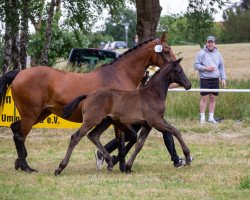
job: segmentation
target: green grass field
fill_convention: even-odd
[[[161,133],[153,130],[134,163],[133,173],[129,175],[121,173],[116,165],[113,172],[109,173],[105,167],[98,173],[94,162],[94,146],[87,138],[83,138],[76,148],[66,169],[59,177],[54,177],[54,172],[64,155],[67,148],[70,136],[75,130],[71,129],[33,129],[29,135],[26,142],[29,164],[40,172],[33,174],[28,174],[14,169],[14,161],[16,157],[16,152],[10,128],[0,127],[0,200],[5,199],[42,199],[155,199],[226,199],[243,199],[250,199],[250,101],[249,94],[220,94],[215,115],[226,118],[223,122],[215,125],[209,123],[202,125],[198,123],[198,112],[199,93],[172,93],[168,95],[166,119],[173,125],[180,129],[185,140],[195,158],[191,166],[178,169],[174,168],[164,145]],[[228,88],[250,88],[250,66],[249,62],[250,44],[233,44],[231,45],[218,45],[224,56],[228,77]],[[173,48],[176,53],[181,51],[184,58],[182,66],[192,81],[194,87],[198,87],[197,74],[192,65],[196,53],[199,49],[198,46],[178,46]],[[115,137],[111,127],[101,138],[104,144]],[[179,155],[183,157],[179,144],[175,141]]]
[[[70,136],[73,130],[68,129],[64,130],[34,129],[27,140],[27,148],[29,153],[28,160],[31,166],[39,170],[38,174],[29,174],[19,171],[15,171],[13,163],[16,157],[15,150],[10,130],[6,128],[1,128],[0,143],[0,199],[120,199],[238,199],[250,199],[250,165],[249,161],[250,157],[250,130],[249,121],[238,122],[227,120],[218,125],[206,124],[202,126],[196,121],[184,120],[186,121],[174,120],[170,120],[172,124],[180,128],[183,134],[184,139],[189,146],[192,154],[195,158],[191,166],[179,169],[173,167],[163,142],[162,135],[153,129],[144,147],[136,159],[133,169],[133,173],[130,175],[120,173],[116,165],[113,172],[109,173],[105,166],[99,174],[95,168],[94,157],[95,146],[85,137],[76,148],[66,169],[59,177],[55,177],[53,173],[56,168],[63,157],[67,147]],[[108,132],[104,134],[102,140],[104,144],[113,137],[113,130],[110,128]],[[182,155],[179,145],[176,140],[179,155]]]

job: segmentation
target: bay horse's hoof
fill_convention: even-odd
[[[29,167],[28,167],[24,169],[22,169],[22,170],[28,173],[38,173],[38,171]]]
[[[114,156],[113,154],[112,158],[112,162],[114,166],[115,165],[119,162],[119,157],[118,156]]]
[[[15,170],[18,170],[20,167],[22,171],[29,173],[33,173],[33,172],[37,173],[38,171],[29,167],[29,166],[24,168],[22,167],[21,166],[19,159],[16,159],[14,163],[15,167]]]
[[[18,159],[16,159],[14,163],[15,169],[16,170],[18,170],[20,168],[20,164]]]
[[[121,172],[125,172],[126,170],[126,165],[125,160],[121,160],[119,163],[119,168]]]

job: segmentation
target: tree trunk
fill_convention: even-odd
[[[159,20],[162,8],[160,5],[159,0],[136,0],[137,20],[137,26],[136,26],[138,38],[139,38],[139,42],[140,42],[144,41],[156,35],[156,30]]]
[[[20,58],[21,68],[24,69],[26,68],[27,52],[28,36],[29,38],[28,31],[28,24],[29,8],[29,4],[30,0],[22,0],[21,20],[21,26],[20,43]]]
[[[5,33],[4,40],[5,44],[4,42],[3,58],[3,63],[2,74],[4,74],[9,71],[10,64],[11,50],[11,44],[10,29],[10,25],[6,20],[5,25]]]
[[[42,52],[41,59],[41,65],[44,66],[48,66],[48,53],[51,39],[52,33],[52,22],[54,13],[55,1],[56,0],[51,0],[51,3],[48,11],[48,15],[47,26],[45,36],[45,40]]]
[[[11,62],[13,66],[13,69],[20,69],[19,51],[19,43],[18,45],[19,39],[19,22],[18,5],[18,1],[16,0],[11,0]]]

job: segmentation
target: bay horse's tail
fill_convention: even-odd
[[[11,71],[10,71],[3,75],[0,79],[0,113],[2,112],[5,101],[5,97],[8,89],[11,84],[17,75],[20,71],[18,70],[13,70]]]
[[[81,96],[80,96],[76,98],[69,103],[64,106],[62,113],[62,117],[66,119],[69,118],[78,105],[82,100],[86,99],[87,95],[83,95]]]

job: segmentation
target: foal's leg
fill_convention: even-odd
[[[132,170],[131,169],[134,161],[138,153],[139,153],[143,146],[148,136],[148,135],[152,128],[147,125],[144,125],[142,128],[142,129],[140,133],[136,144],[135,149],[126,165],[126,173],[131,173]]]
[[[71,156],[72,153],[76,145],[78,144],[82,137],[86,135],[87,133],[92,127],[90,127],[85,124],[84,124],[73,134],[72,134],[68,148],[66,154],[64,158],[61,162],[57,170],[55,170],[54,174],[57,175],[59,175],[64,169],[67,165]]]
[[[113,164],[112,159],[109,153],[108,152],[101,143],[100,140],[100,135],[111,125],[113,121],[110,117],[106,117],[106,118],[102,120],[102,122],[95,127],[87,136],[93,143],[97,147],[99,151],[103,156],[108,165],[108,167],[107,167],[109,171],[112,171],[113,168]]]
[[[162,132],[168,131],[169,132],[177,138],[181,146],[181,147],[186,159],[186,162],[189,166],[192,160],[190,155],[190,151],[189,149],[185,143],[183,139],[181,134],[178,129],[177,129],[173,126],[169,124],[162,118],[158,120],[156,120],[155,126],[153,127]]]

